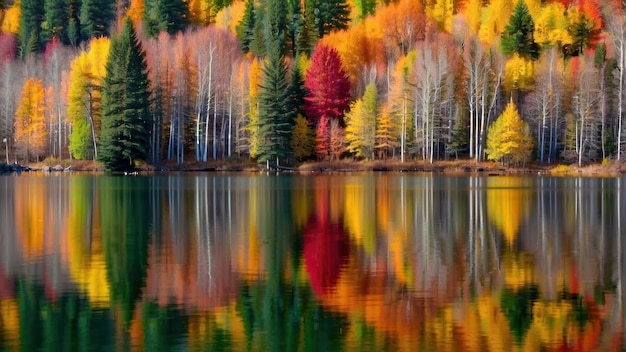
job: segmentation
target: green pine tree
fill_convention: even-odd
[[[258,155],[257,159],[259,163],[263,163],[269,160],[274,161],[279,159],[288,157],[291,153],[291,136],[293,127],[294,113],[289,107],[289,88],[287,82],[287,69],[284,64],[283,60],[283,56],[279,53],[277,41],[274,41],[266,65],[263,70],[263,81],[259,98],[259,136]]]
[[[266,8],[264,19],[264,37],[266,45],[277,45],[279,51],[283,53],[285,48],[287,27],[287,4],[285,0],[267,0],[265,4]],[[268,52],[270,49],[268,46]]]
[[[312,6],[312,8],[305,9],[314,15],[314,21],[317,32],[318,38],[320,38],[333,31],[343,29],[347,29],[350,21],[350,7],[346,0],[311,0],[309,6]]]
[[[81,37],[85,42],[92,38],[104,36],[109,36],[110,23],[114,20],[115,16],[114,9],[114,0],[82,0],[79,17],[81,29]]]
[[[524,58],[532,60],[537,60],[539,56],[539,45],[535,42],[533,34],[534,32],[534,22],[527,6],[523,0],[519,0],[503,33],[501,39],[501,48],[504,53],[510,55],[515,53]]]
[[[145,53],[142,49],[131,21],[127,18],[119,35],[111,39],[110,51],[106,67],[107,73],[104,79],[102,95],[103,108],[101,122],[101,135],[98,147],[98,160],[102,162],[107,170],[116,170],[133,169],[135,161],[147,159],[149,148],[150,128],[149,97],[147,69],[145,58]]]
[[[59,39],[63,44],[69,44],[69,41],[67,32],[69,24],[69,4],[67,0],[45,0],[44,5],[44,21],[41,26],[43,31],[42,35],[45,42],[55,38]]]
[[[166,31],[170,34],[174,34],[185,29],[187,25],[189,17],[187,4],[182,0],[145,0],[144,17],[144,27],[147,35],[152,37],[156,36],[162,31]]]
[[[19,56],[24,57],[29,53],[38,51],[41,49],[40,40],[41,25],[43,21],[44,13],[44,5],[42,1],[38,0],[22,0],[20,3],[20,23],[18,36],[20,45]]]
[[[243,17],[239,23],[236,30],[237,37],[239,42],[241,51],[244,53],[250,52],[250,47],[254,38],[255,19],[255,15],[254,0],[247,0],[246,3]]]

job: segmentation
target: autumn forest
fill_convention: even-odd
[[[575,0],[192,0],[0,0],[0,136],[6,163],[72,160],[96,160],[111,170],[134,168],[141,164],[182,163],[251,158],[260,163],[287,165],[309,160],[423,160],[429,162],[459,158],[500,161],[508,165],[522,165],[527,162],[584,164],[624,158],[625,129],[626,4],[619,1]]]

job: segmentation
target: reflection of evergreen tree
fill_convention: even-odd
[[[43,287],[19,280],[17,290],[17,297],[19,309],[20,329],[20,349],[26,351],[44,350],[49,351],[109,351],[113,349],[115,336],[112,317],[106,312],[95,312],[86,298],[80,297],[75,293],[67,293],[53,301],[49,300]]]
[[[517,343],[522,344],[524,337],[532,322],[533,316],[532,312],[533,302],[539,298],[539,289],[536,283],[522,287],[516,291],[506,288],[501,294],[501,308],[509,323],[509,327]]]
[[[187,332],[187,324],[186,317],[182,311],[176,307],[169,306],[163,307],[159,307],[155,302],[145,302],[142,307],[145,348],[148,351],[161,351],[184,350],[186,341],[184,337]]]
[[[42,291],[38,290],[33,286],[19,279],[17,286],[17,296],[19,311],[19,322],[20,332],[29,332],[27,333],[20,333],[20,345],[22,350],[29,351],[39,350],[42,339],[41,300],[44,299]]]
[[[149,193],[143,177],[137,177],[103,176],[100,180],[100,196],[103,246],[112,301],[120,304],[125,324],[130,321],[135,303],[140,296],[145,280],[147,265],[147,251],[150,227],[150,208],[148,203]]]
[[[236,310],[243,323],[248,350],[299,351],[303,349],[313,351],[329,351],[332,344],[339,350],[341,345],[341,327],[346,326],[345,317],[327,312],[316,302],[310,285],[302,286],[297,273],[300,266],[303,243],[301,234],[293,232],[294,227],[290,189],[293,178],[289,176],[269,178],[259,178],[260,182],[255,189],[265,193],[257,195],[259,203],[254,206],[258,213],[258,230],[264,244],[263,255],[267,272],[266,281],[241,286],[237,302]],[[292,267],[289,281],[285,281],[286,265]]]

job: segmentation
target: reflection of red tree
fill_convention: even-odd
[[[321,221],[316,216],[312,216],[309,221],[304,230],[304,254],[307,272],[313,289],[318,296],[328,292],[334,287],[338,280],[341,269],[347,261],[349,253],[349,238],[347,233],[340,222],[336,223],[332,223]]]
[[[4,268],[0,266],[0,300],[4,299],[8,299],[14,297],[14,286],[13,279],[9,277],[7,277]]]

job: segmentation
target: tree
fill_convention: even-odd
[[[254,38],[255,19],[255,15],[254,0],[247,0],[246,3],[243,17],[239,23],[236,30],[237,37],[239,41],[240,48],[244,54],[250,51],[250,46]]]
[[[292,122],[294,118],[293,110],[289,109],[289,91],[286,77],[287,70],[284,64],[282,55],[279,54],[278,46],[278,42],[275,41],[266,65],[263,70],[263,81],[259,98],[259,136],[258,134],[259,141],[257,161],[261,163],[271,160],[277,161],[281,158],[285,158],[291,154],[291,135],[293,127]]]
[[[367,87],[362,99],[358,100],[352,104],[350,112],[346,114],[346,141],[348,151],[361,158],[374,159],[374,150],[376,138],[377,98],[377,92],[375,83],[370,83]]]
[[[314,144],[315,133],[309,126],[307,120],[302,115],[298,115],[295,120],[294,128],[293,128],[291,140],[291,146],[294,157],[299,160],[305,159],[313,155],[315,145]]]
[[[43,2],[39,0],[20,0],[20,20],[19,31],[20,53],[20,57],[25,57],[28,53],[38,51],[42,48],[40,44],[41,26],[44,15],[44,9]]]
[[[116,170],[133,169],[137,160],[145,160],[148,155],[150,144],[150,124],[148,79],[145,54],[137,38],[132,22],[127,17],[119,35],[111,39],[109,55],[107,62],[102,94],[103,106],[98,160],[102,162],[107,170]]]
[[[69,148],[73,156],[78,159],[97,158],[97,136],[99,136],[100,119],[102,110],[101,99],[102,80],[104,76],[104,68],[109,49],[109,38],[100,38],[91,40],[89,53],[84,51],[72,61],[71,66],[68,99],[68,119],[72,124]]]
[[[377,151],[378,157],[384,159],[396,148],[398,143],[396,127],[393,123],[392,117],[387,108],[384,108],[381,112],[376,125],[375,138],[375,148]]]
[[[525,162],[529,160],[532,152],[533,144],[528,125],[522,120],[513,101],[510,101],[501,115],[490,127],[488,132],[486,152],[490,160],[498,161],[501,160],[503,164],[508,164],[512,163],[517,164]]]
[[[350,83],[347,74],[343,68],[341,62],[338,52],[335,49],[328,46],[318,45],[311,58],[311,65],[307,71],[305,79],[305,86],[308,90],[307,96],[305,96],[304,109],[308,118],[315,122],[316,126],[316,149],[321,158],[327,156],[320,153],[328,152],[330,140],[330,120],[336,120],[343,126],[343,113],[349,108],[350,90]]]
[[[501,37],[501,47],[503,52],[508,55],[516,54],[523,58],[533,60],[537,60],[539,56],[539,47],[534,38],[534,22],[526,5],[523,0],[519,0]]]
[[[311,0],[306,2],[305,3],[305,17],[311,16],[316,29],[318,38],[320,38],[334,30],[347,29],[350,18],[350,8],[348,4],[345,0]]]
[[[114,4],[114,0],[82,0],[79,17],[81,38],[86,41],[94,37],[109,36],[109,32],[110,24],[115,17]]]
[[[21,94],[21,98],[15,116],[15,129],[16,147],[22,154],[27,162],[34,155],[38,161],[40,155],[44,155],[47,139],[47,130],[45,122],[45,115],[44,88],[41,80],[32,78],[29,78],[25,83]]]
[[[54,38],[56,38],[65,44],[69,44],[69,41],[67,33],[69,22],[69,5],[67,0],[45,0],[44,5],[44,20],[41,25],[43,32],[42,34],[44,41],[48,41]]]
[[[170,34],[174,34],[185,29],[189,17],[187,4],[181,0],[145,0],[144,17],[144,26],[146,35],[151,36],[156,36],[159,32],[164,31],[168,32]]]

